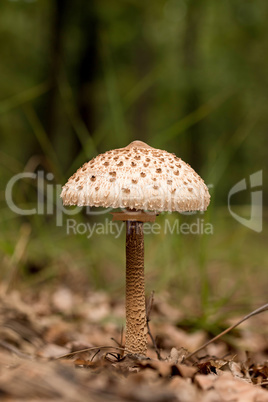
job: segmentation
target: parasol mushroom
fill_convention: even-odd
[[[163,150],[156,149],[141,141],[134,141],[126,147],[109,151],[99,155],[81,167],[68,181],[63,187],[61,195],[64,205],[95,206],[118,208],[124,209],[124,212],[113,212],[113,220],[126,221],[126,334],[125,349],[126,353],[146,355],[147,349],[147,332],[144,283],[144,245],[143,222],[154,222],[157,213],[164,211],[205,211],[210,201],[210,195],[204,182],[192,168],[175,155]]]

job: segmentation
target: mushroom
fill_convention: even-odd
[[[120,208],[124,211],[113,213],[113,220],[126,221],[126,330],[125,353],[146,355],[147,349],[147,331],[145,297],[144,280],[144,245],[143,222],[154,222],[157,213],[164,211],[205,211],[210,201],[210,197],[207,187],[202,179],[189,165],[173,154],[166,151],[153,148],[141,141],[134,141],[126,147],[109,151],[99,155],[81,167],[68,181],[63,188],[61,194],[64,205],[96,206]]]

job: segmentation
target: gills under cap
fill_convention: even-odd
[[[166,211],[176,211],[181,212],[185,211],[206,210],[210,200],[210,196],[207,187],[201,178],[189,165],[173,154],[166,151],[153,148],[141,141],[134,141],[126,147],[109,151],[99,155],[79,168],[63,187],[61,195],[64,205],[70,205],[121,208],[127,208],[139,210]]]

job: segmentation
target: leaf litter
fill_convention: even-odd
[[[203,329],[193,333],[182,330],[178,324],[183,313],[162,298],[154,305],[154,295],[150,297],[147,304],[147,321],[149,337],[149,346],[148,357],[124,354],[124,334],[122,330],[122,324],[124,317],[124,301],[116,300],[104,292],[90,292],[83,294],[65,285],[57,285],[54,289],[38,291],[27,291],[27,296],[24,291],[14,290],[8,293],[1,292],[0,301],[0,398],[4,401],[43,401],[47,400],[64,401],[123,401],[160,402],[169,401],[188,402],[192,401],[209,402],[227,401],[242,402],[268,402],[268,358],[267,332],[256,333],[250,330],[251,326],[236,333],[236,340],[240,340],[244,346],[242,350],[226,338],[217,339],[212,343],[208,343],[208,335]],[[267,318],[265,314],[253,318],[255,326],[267,326]],[[254,350],[250,349],[250,339],[254,346]],[[170,311],[176,319],[171,320]],[[247,344],[250,351],[245,353]],[[255,335],[260,342],[254,341]]]

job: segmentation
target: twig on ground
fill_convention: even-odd
[[[6,349],[10,351],[18,356],[22,358],[24,358],[32,360],[33,358],[34,357],[30,355],[22,352],[15,346],[3,340],[0,340],[0,346],[1,346]]]
[[[254,316],[268,310],[268,303],[264,305],[245,316],[240,320],[236,323],[229,327],[213,338],[204,344],[199,348],[193,352],[188,355],[184,360],[186,360],[192,357],[196,354],[201,350],[208,346],[210,344],[217,340],[224,335],[228,333],[242,323],[253,316]]]
[[[120,342],[116,340],[116,339],[112,337],[111,340],[115,342],[118,346],[119,347],[123,348],[124,351],[123,338],[124,329],[122,325],[121,332],[121,337]],[[121,351],[120,356],[123,357],[123,351]]]
[[[123,358],[120,354],[110,353],[112,352],[107,352],[105,356],[105,359],[112,363],[114,363],[116,360],[116,362],[120,362],[120,361],[124,360],[124,356]],[[112,356],[115,360],[113,360],[108,356]]]
[[[12,256],[11,257],[9,262],[10,266],[10,270],[9,271],[8,276],[5,281],[3,287],[3,294],[6,295],[10,290],[16,276],[19,268],[19,264],[23,258],[24,254],[29,242],[31,231],[31,226],[25,223],[21,226],[20,231],[20,235],[19,237]]]
[[[124,352],[125,348],[118,347],[112,346],[98,346],[96,347],[92,347],[79,350],[62,355],[52,359],[53,360],[57,360],[70,357],[76,354],[80,353],[87,352],[95,350],[98,350],[98,354],[101,349],[114,349],[122,351],[123,350]]]
[[[98,349],[94,354],[92,358],[91,359],[91,363],[100,351],[100,349]]]
[[[154,299],[154,291],[152,291],[149,299],[146,305],[146,321],[148,333],[150,337],[153,344],[153,346],[155,350],[155,352],[159,360],[163,360],[162,359],[160,352],[158,348],[155,340],[151,332],[149,324],[150,320],[150,315],[152,310]]]

